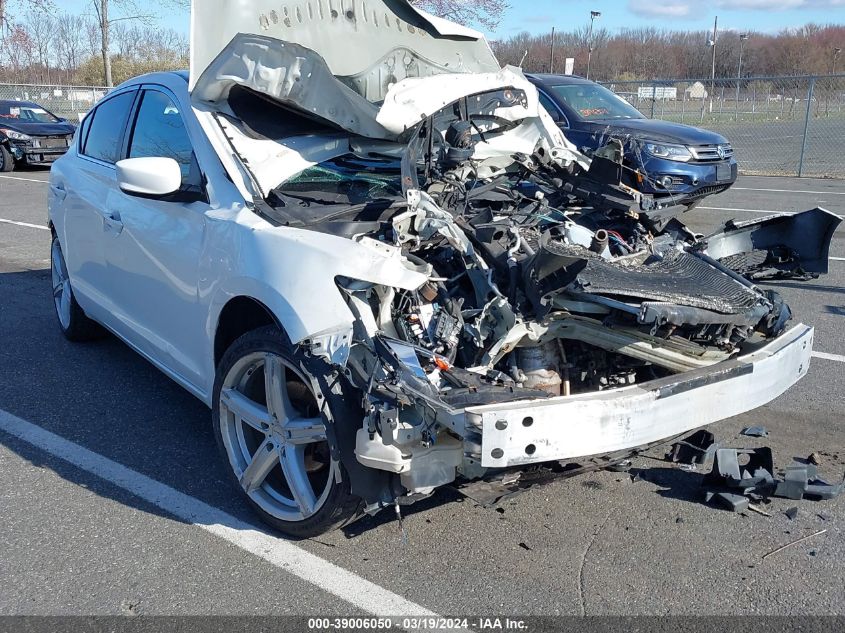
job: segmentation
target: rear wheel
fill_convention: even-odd
[[[215,382],[212,417],[218,446],[238,487],[264,522],[287,534],[298,537],[315,536],[340,526],[354,518],[360,506],[360,500],[349,493],[349,483],[331,445],[333,435],[328,428],[329,424],[354,422],[334,417],[346,413],[336,394],[323,392],[324,380],[315,380],[315,373],[330,372],[330,365],[307,356],[288,342],[278,328],[270,326],[247,333],[236,340],[224,355],[219,365]]]
[[[9,172],[13,170],[15,166],[14,158],[8,148],[4,145],[0,143],[0,172]]]
[[[54,236],[51,247],[51,277],[54,305],[59,326],[66,339],[73,341],[85,341],[95,339],[102,335],[103,331],[99,325],[87,316],[77,303],[73,293],[66,265],[58,238]]]

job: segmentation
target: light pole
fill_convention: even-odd
[[[593,25],[595,19],[601,16],[601,13],[597,11],[590,11],[590,26],[588,38],[588,61],[587,68],[586,77],[588,80],[590,76],[591,58],[593,47]]]
[[[552,27],[550,49],[549,72],[552,75],[554,71],[553,68],[554,59],[555,37],[555,27]]]
[[[713,36],[709,43],[712,48],[711,80],[711,88],[709,98],[709,111],[712,115],[713,107],[713,94],[715,90],[715,68],[716,58],[717,36],[717,30],[718,16],[716,16],[714,20],[714,25]]]
[[[842,50],[842,49],[837,47],[833,49],[832,66],[831,71],[831,75],[836,75],[836,65],[837,59]]]
[[[736,113],[735,120],[738,120],[739,105],[740,89],[740,85],[742,74],[743,43],[750,37],[747,33],[740,33],[739,38],[740,48],[739,53],[739,57],[736,92]]]

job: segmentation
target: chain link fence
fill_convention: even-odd
[[[606,82],[605,85],[634,105],[646,116],[710,129],[724,135],[733,145],[741,173],[748,174],[845,178],[845,162],[840,155],[845,143],[845,73],[827,76],[764,77],[745,77],[739,81],[735,79],[692,79]],[[0,100],[32,100],[60,117],[76,122],[109,91],[106,87],[20,84],[0,84]]]
[[[101,87],[23,84],[0,84],[0,100],[31,101],[36,103],[59,117],[67,119],[74,123],[78,123],[87,111],[108,92],[109,88]]]
[[[845,178],[845,162],[841,157],[841,148],[845,146],[845,73],[827,76],[749,77],[738,79],[699,79],[605,82],[606,86],[635,106],[646,116],[700,127],[720,133],[733,144],[741,174]]]

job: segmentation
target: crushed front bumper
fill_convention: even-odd
[[[480,458],[482,468],[500,468],[604,454],[647,445],[762,406],[780,395],[807,373],[811,357],[814,329],[800,323],[769,343],[758,347],[744,356],[707,367],[621,389],[551,399],[544,401],[525,401],[468,408],[464,414],[468,436],[480,437]]]

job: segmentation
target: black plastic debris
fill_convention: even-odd
[[[821,500],[827,500],[835,498],[845,489],[845,480],[836,485],[831,484],[824,480],[818,478],[816,465],[810,464],[794,464],[786,469],[784,481],[777,483],[774,495],[796,500],[807,498]]]
[[[766,428],[761,426],[751,426],[743,429],[741,432],[742,435],[753,437],[767,437],[769,434]]]
[[[794,520],[797,516],[799,512],[799,511],[798,507],[794,507],[787,509],[784,513],[790,520]]]
[[[691,435],[673,444],[666,457],[670,462],[689,465],[702,464],[707,461],[718,447],[713,434],[705,430],[699,430]]]
[[[775,482],[772,473],[774,469],[771,449],[767,447],[752,449],[716,449],[712,471],[704,477],[703,484],[708,487],[737,489],[741,489],[744,494],[754,492],[759,488],[765,489]],[[744,465],[740,466],[740,455],[746,456],[747,461]]]
[[[743,495],[726,492],[713,492],[711,491],[706,493],[705,500],[708,503],[714,503],[734,512],[739,512],[747,510],[751,501]]]
[[[795,500],[808,499],[833,499],[845,489],[845,481],[835,486],[819,478],[816,466],[808,463],[794,464],[786,468],[784,478],[780,480],[775,480],[772,452],[768,446],[754,449],[716,449],[712,470],[702,480],[706,502],[713,503],[734,511],[744,511],[751,501],[767,503],[769,497],[776,496]],[[793,508],[784,513],[791,518],[790,513],[794,510],[796,516],[799,509]]]

